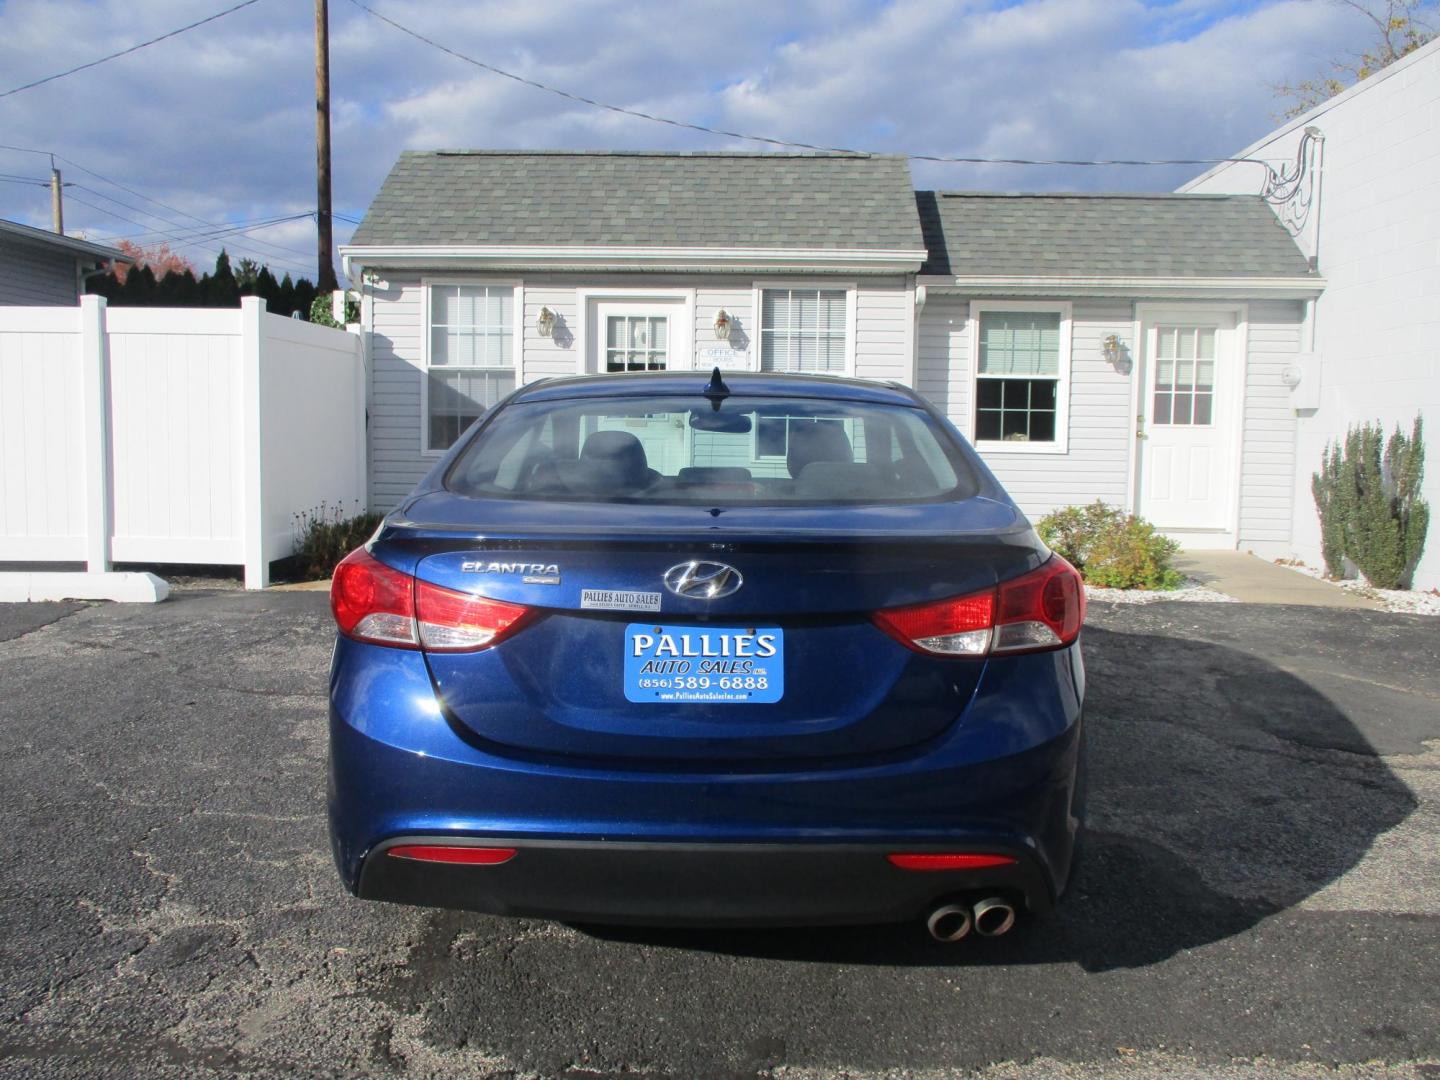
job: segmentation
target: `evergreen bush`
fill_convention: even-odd
[[[1312,475],[1312,490],[1320,520],[1323,557],[1328,575],[1336,579],[1346,576],[1346,560],[1353,564],[1373,587],[1388,589],[1407,588],[1424,548],[1430,510],[1420,494],[1424,463],[1423,418],[1417,415],[1409,438],[1397,426],[1387,443],[1380,423],[1351,427],[1343,441],[1327,444],[1319,471]]]
[[[1098,587],[1168,590],[1178,588],[1184,581],[1183,575],[1173,567],[1172,561],[1180,546],[1177,542],[1158,534],[1153,525],[1138,517],[1097,500],[1090,505],[1067,507],[1045,516],[1037,525],[1037,531],[1047,545],[1076,567],[1087,584]]]

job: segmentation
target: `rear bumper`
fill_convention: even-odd
[[[543,841],[475,838],[475,845],[514,847],[516,856],[502,865],[482,866],[427,863],[388,855],[397,844],[456,843],[454,835],[395,838],[378,846],[365,860],[357,890],[363,898],[509,915],[620,924],[713,926],[858,924],[902,921],[921,917],[941,899],[963,894],[1001,893],[1022,899],[1031,910],[1046,910],[1052,903],[1049,879],[1037,861],[1026,850],[987,845],[984,852],[1015,857],[1014,865],[970,871],[907,871],[892,866],[884,856],[895,848],[846,844],[703,844]]]
[[[1033,911],[1047,910],[1066,886],[1078,823],[1076,797],[1083,683],[1078,649],[1019,656],[991,667],[982,690],[945,736],[905,753],[828,763],[778,763],[771,769],[543,758],[479,742],[440,708],[422,655],[341,640],[332,672],[329,797],[332,848],[345,886],[361,897],[501,913],[613,922],[720,924],[851,923],[908,919],[941,897],[990,889],[1014,895]],[[501,866],[444,866],[386,856],[386,847],[419,839],[447,843],[479,842],[518,849],[515,859]],[[901,871],[884,860],[897,850],[996,853],[1015,856],[1016,866],[980,872]]]

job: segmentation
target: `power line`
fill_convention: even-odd
[[[608,103],[522,76],[459,52],[388,17],[359,0],[349,0],[354,6],[410,37],[464,62],[496,75],[565,99],[615,113],[674,127],[722,137],[802,150],[855,155],[871,155],[870,151],[816,144],[714,128]],[[1256,160],[1235,158],[1137,159],[1101,159],[1095,160],[998,158],[916,154],[904,154],[909,160],[953,164],[995,164],[1037,166],[1122,166],[1207,165]]]
[[[145,201],[190,219],[208,228],[229,228],[228,224],[212,222],[152,197],[63,156],[49,151],[1,143],[0,149],[30,153],[55,159]],[[255,239],[249,247],[251,254],[295,267],[305,265],[290,261],[274,252],[282,252],[308,259],[308,253],[272,242]],[[87,187],[91,192],[127,208],[149,215],[174,226],[185,228],[183,224],[161,214],[135,207]],[[149,225],[124,218],[156,235],[171,239],[178,239]],[[243,253],[246,248],[236,247]]]
[[[156,37],[84,64],[31,82],[0,93],[0,98],[4,98],[100,65],[109,61],[138,51],[149,46],[176,36],[223,17],[258,2],[258,0],[243,0],[241,2],[207,17],[178,28]]]
[[[206,227],[211,231],[198,233],[193,237],[166,233],[162,230],[152,230],[157,234],[178,242],[184,242],[235,234],[248,235],[249,229],[242,223],[213,223]],[[80,184],[69,184],[65,186],[81,189],[126,209],[154,217],[182,229],[186,227],[159,214],[131,204],[88,186]],[[258,228],[311,216],[309,211],[268,219],[260,219],[267,225],[251,227]],[[278,250],[302,254],[292,249],[251,237],[253,243]]]

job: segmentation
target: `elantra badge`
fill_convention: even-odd
[[[460,564],[461,572],[472,573],[510,575],[520,575],[523,584],[536,584],[557,585],[561,583],[560,571],[557,564],[467,560]]]
[[[679,596],[693,599],[710,600],[734,594],[743,584],[743,578],[739,571],[726,564],[707,561],[691,561],[673,567],[666,571],[662,579],[666,589]]]

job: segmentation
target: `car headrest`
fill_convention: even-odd
[[[806,466],[819,462],[832,462],[849,463],[853,461],[852,447],[841,425],[834,422],[821,422],[809,423],[791,421],[789,429],[789,440],[787,456],[787,468],[792,478],[798,478]]]
[[[605,489],[619,489],[645,486],[653,480],[643,446],[635,435],[621,431],[597,431],[588,436],[582,448],[579,460],[589,481]]]

